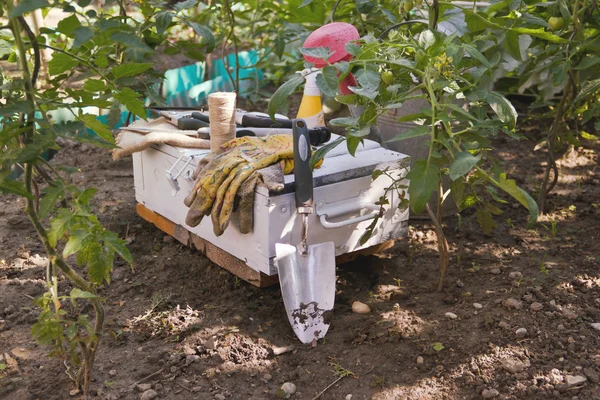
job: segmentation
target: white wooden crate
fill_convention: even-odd
[[[210,217],[205,217],[197,227],[189,227],[184,223],[188,210],[183,201],[193,187],[191,176],[201,158],[208,154],[208,150],[174,148],[169,145],[155,145],[148,149],[133,155],[134,176],[136,200],[147,208],[177,224],[243,261],[251,268],[268,275],[277,275],[275,248],[275,243],[297,244],[300,240],[300,219],[296,212],[293,188],[294,175],[285,175],[285,188],[282,193],[272,194],[264,187],[258,187],[255,194],[253,232],[246,234],[239,233],[238,212],[234,213],[230,225],[221,237],[214,236]],[[348,153],[345,144],[341,144],[327,155],[321,168],[314,170],[314,195],[315,213],[309,216],[308,243],[313,244],[330,241],[334,241],[337,256],[366,248],[405,236],[408,224],[408,209],[398,210],[399,196],[393,191],[388,194],[390,203],[384,216],[379,222],[371,238],[361,246],[360,238],[372,221],[371,217],[379,209],[375,204],[391,184],[390,178],[381,176],[373,182],[371,175],[374,170],[388,168],[391,175],[401,179],[407,174],[408,156],[382,148],[376,142],[365,140],[364,146],[360,145],[355,158]],[[167,177],[169,169],[172,176],[179,174],[175,190]]]

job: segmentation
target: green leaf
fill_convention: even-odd
[[[360,12],[362,14],[369,14],[372,12],[375,7],[376,2],[372,0],[355,0],[355,4],[356,10]]]
[[[11,18],[15,18],[40,8],[45,8],[51,6],[47,0],[20,0],[17,4],[11,11],[8,16]]]
[[[62,185],[57,185],[55,186],[49,186],[44,190],[45,194],[41,199],[39,205],[39,210],[38,214],[40,219],[45,219],[53,209],[58,199],[64,197],[64,189]]]
[[[449,167],[450,177],[452,181],[454,181],[470,172],[473,168],[481,159],[481,155],[475,156],[468,152],[460,152],[455,154],[455,158]]]
[[[436,342],[432,344],[433,349],[438,352],[444,349],[445,348],[441,342]]]
[[[335,69],[336,69],[342,73],[348,73],[350,70],[350,66],[349,62],[345,61],[339,61],[341,62],[336,62],[334,65]]]
[[[507,179],[506,173],[501,173],[498,178],[494,179],[486,173],[480,170],[479,172],[490,182],[511,196],[528,209],[530,214],[529,221],[529,225],[533,226],[537,220],[539,212],[538,207],[534,199],[526,192],[522,189],[518,187],[513,179]]]
[[[34,135],[34,138],[31,143],[21,149],[16,158],[16,162],[20,163],[25,162],[32,162],[38,158],[46,149],[50,148],[55,147],[55,138],[51,131],[45,131],[45,134],[38,134]]]
[[[356,151],[360,143],[362,143],[362,139],[358,137],[347,135],[346,138],[347,147],[349,152],[352,156],[355,156]]]
[[[173,14],[171,12],[167,11],[160,11],[156,16],[156,27],[158,35],[162,35],[169,27],[171,23],[173,18]]]
[[[355,43],[353,43],[349,42],[351,43],[346,43],[345,46],[346,51],[353,56],[356,56],[360,53],[361,49],[360,45]]]
[[[5,105],[7,106],[0,107],[0,116],[7,117],[13,116],[14,114],[21,113],[26,114],[32,112],[33,110],[30,103],[26,101],[18,101]]]
[[[477,221],[480,226],[485,234],[487,235],[491,234],[493,230],[496,226],[495,222],[494,222],[492,214],[487,210],[482,208],[478,208],[476,214]]]
[[[104,237],[104,241],[105,245],[121,256],[127,263],[133,266],[134,262],[133,257],[126,245],[126,241],[121,239],[113,232],[106,232]]]
[[[482,30],[486,28],[492,28],[512,31],[517,33],[534,36],[557,44],[564,44],[569,42],[569,41],[544,30],[544,28],[535,29],[519,27],[508,28],[491,21],[486,13],[477,13],[467,8],[462,7],[443,1],[438,4],[450,5],[461,9],[465,15],[465,19],[469,28],[469,30],[474,31]]]
[[[25,185],[21,182],[12,180],[9,180],[0,182],[0,192],[7,194],[12,194],[32,199],[33,197],[26,189]]]
[[[355,77],[357,81],[360,85],[363,88],[374,91],[377,90],[379,85],[381,81],[381,77],[379,73],[370,69],[361,69],[356,72]]]
[[[129,48],[136,50],[142,53],[151,53],[155,51],[140,39],[134,35],[130,33],[119,31],[111,34],[111,40],[124,45]]]
[[[120,91],[115,93],[114,98],[126,107],[130,111],[137,116],[145,120],[146,120],[146,111],[144,107],[144,103],[138,98],[138,94],[133,90],[129,88],[124,88]]]
[[[280,86],[270,99],[268,105],[268,114],[273,118],[276,113],[284,106],[288,104],[288,98],[294,93],[296,89],[300,84],[304,82],[304,78],[299,74],[295,74],[290,77],[290,79]]]
[[[80,230],[75,230],[70,236],[63,250],[63,257],[66,258],[73,254],[75,254],[81,250],[84,241],[88,235],[86,231]]]
[[[460,178],[450,182],[450,194],[454,202],[457,206],[460,212],[462,210],[461,205],[463,202],[464,197],[467,186],[464,178]]]
[[[411,138],[418,137],[430,134],[431,130],[431,127],[426,125],[419,125],[402,133],[391,139],[386,141],[386,143],[400,141]]]
[[[326,66],[322,69],[322,73],[316,76],[316,83],[322,93],[326,95],[333,96],[337,95],[338,85],[337,73],[334,67],[330,66]]]
[[[132,76],[139,75],[147,70],[152,67],[152,63],[128,63],[113,67],[111,71],[115,79]]]
[[[81,26],[81,27],[76,28],[73,33],[75,38],[73,44],[73,48],[77,48],[84,44],[94,37],[94,33],[90,28],[85,26]],[[96,64],[101,67],[106,67],[104,66],[103,66]]]
[[[7,367],[7,365],[3,363],[0,363],[0,371],[2,371],[6,369]]]
[[[114,139],[111,131],[106,125],[99,121],[95,115],[89,114],[85,114],[78,118],[82,120],[86,127],[90,129],[103,139],[111,143],[114,143]]]
[[[0,39],[0,58],[3,58],[11,53],[13,47],[12,44],[7,41],[3,39]]]
[[[312,154],[310,163],[312,170],[318,162],[324,158],[326,154],[332,150],[345,140],[345,137],[340,137],[335,140],[325,145],[320,147]]]
[[[73,33],[75,29],[81,26],[81,24],[79,20],[75,14],[72,14],[70,17],[60,20],[57,25],[57,30],[61,33],[65,34],[65,35],[70,37]]]
[[[522,61],[520,46],[519,39],[519,34],[512,32],[507,32],[505,38],[504,45],[506,50],[514,59],[518,61]]]
[[[339,103],[347,105],[353,105],[357,102],[358,96],[354,94],[350,94],[352,95],[337,95],[335,98]]]
[[[196,33],[202,37],[202,44],[206,46],[206,53],[211,53],[215,49],[216,43],[214,36],[211,30],[207,27],[203,25],[193,22],[188,22],[188,25],[193,28]]]
[[[329,48],[324,47],[306,48],[302,47],[298,49],[303,55],[319,59],[324,60],[326,61],[332,54]]]
[[[477,60],[487,68],[491,70],[492,66],[485,56],[477,49],[471,45],[465,44],[463,46],[467,53],[472,57]]]
[[[301,4],[298,8],[302,8],[312,3],[314,1],[312,0],[303,0]]]
[[[99,243],[93,243],[88,246],[87,254],[88,252],[87,263],[89,278],[92,283],[99,284],[103,283],[105,281],[110,282],[110,274],[112,270],[114,259],[114,251],[110,251],[106,248],[103,248]]]
[[[472,115],[461,107],[453,103],[447,103],[449,104],[444,104],[444,106],[449,108],[455,113],[467,119],[472,121],[476,121],[477,119]],[[459,117],[457,116],[455,115],[455,117]]]
[[[478,32],[486,29],[489,25],[487,21],[487,15],[481,12],[477,13],[471,12],[473,13],[464,12],[465,16],[465,20],[467,27],[470,32]],[[482,16],[478,15],[482,13]]]
[[[590,81],[585,84],[573,102],[577,102],[582,100],[593,94],[594,94],[600,90],[600,79],[595,79],[597,80]]]
[[[521,18],[527,23],[534,25],[542,26],[546,28],[550,28],[550,26],[547,21],[534,15],[526,13],[522,13]]]
[[[63,239],[62,238],[70,222],[73,217],[73,215],[69,210],[65,209],[60,209],[57,216],[51,219],[50,224],[50,228],[48,231],[48,238],[51,246],[55,247],[57,244],[59,239]]]
[[[70,293],[69,297],[72,299],[96,299],[100,297],[96,295],[87,291],[84,291],[78,288],[73,288]]]
[[[507,98],[500,94],[495,92],[489,92],[486,97],[486,100],[497,115],[500,120],[509,128],[507,129],[513,130],[516,126],[518,115],[513,105]]]
[[[410,181],[408,190],[411,208],[414,213],[419,214],[424,210],[426,205],[431,198],[433,193],[438,189],[439,183],[439,170],[437,166],[428,162],[427,160],[422,159],[415,162],[411,170],[406,177]]]
[[[330,120],[329,124],[333,126],[337,126],[348,127],[356,126],[358,123],[359,118],[357,117],[341,117]]]
[[[197,5],[198,1],[199,0],[187,0],[177,3],[175,3],[174,7],[173,7],[176,12],[179,12],[185,9],[189,9]]]
[[[275,38],[275,53],[278,57],[281,60],[284,54],[286,42],[285,44],[285,35],[284,31],[279,31],[276,37]]]
[[[425,30],[419,34],[418,40],[419,46],[423,48],[423,49],[427,49],[435,44],[436,40],[434,33],[430,30]]]
[[[107,89],[107,85],[104,81],[96,79],[88,79],[84,82],[83,88],[91,92],[99,92],[103,91]]]
[[[69,71],[79,65],[79,61],[72,57],[66,54],[56,52],[53,57],[48,64],[48,70],[50,75],[52,76],[60,74],[66,71]]]
[[[595,55],[590,55],[589,54],[574,68],[577,70],[583,70],[591,67],[596,65],[596,64],[600,63],[600,57]]]

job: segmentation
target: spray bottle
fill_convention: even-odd
[[[306,80],[304,91],[300,106],[296,117],[304,119],[308,128],[313,128],[317,126],[325,126],[324,115],[322,110],[321,95],[320,91],[316,83],[316,76],[321,73],[319,68],[310,68],[299,72]]]

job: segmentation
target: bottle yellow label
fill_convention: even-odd
[[[305,119],[308,127],[312,128],[316,126],[323,126],[324,124],[322,108],[321,100],[321,96],[312,96],[304,95],[301,102],[297,115],[297,118],[301,118]]]

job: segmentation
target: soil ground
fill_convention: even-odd
[[[600,192],[598,146],[591,150],[575,149],[561,161],[561,180],[549,200],[550,213],[532,230],[526,229],[527,211],[507,203],[492,236],[483,236],[472,213],[445,220],[452,255],[444,292],[433,291],[438,277],[435,233],[428,223],[411,221],[410,235],[391,250],[339,266],[336,304],[330,332],[315,347],[300,345],[287,322],[278,286],[260,289],[237,279],[191,249],[184,247],[136,215],[131,160],[112,161],[106,150],[70,143],[52,162],[80,168],[73,176],[75,184],[99,188],[94,203],[103,224],[128,239],[136,262],[133,270],[120,261],[116,263],[111,284],[99,289],[105,298],[108,317],[93,376],[92,395],[107,399],[140,399],[141,393],[134,383],[150,384],[160,399],[273,399],[284,381],[297,386],[296,399],[312,399],[333,382],[341,368],[352,372],[327,390],[320,399],[402,399],[478,399],[484,396],[500,399],[600,399],[600,331],[590,324],[600,322]],[[32,301],[44,292],[45,253],[17,198],[5,196],[0,199],[0,359],[0,399],[68,399],[73,388],[60,362],[47,356],[48,349],[33,342],[30,331],[38,312]],[[509,175],[530,191],[541,179],[544,152],[533,152],[534,141],[498,140],[498,156],[504,160]],[[369,314],[353,314],[351,304],[358,299],[372,307]],[[295,350],[275,356],[273,348],[293,345]],[[62,281],[61,290],[70,289],[66,281]],[[527,334],[515,333],[523,327]]]

